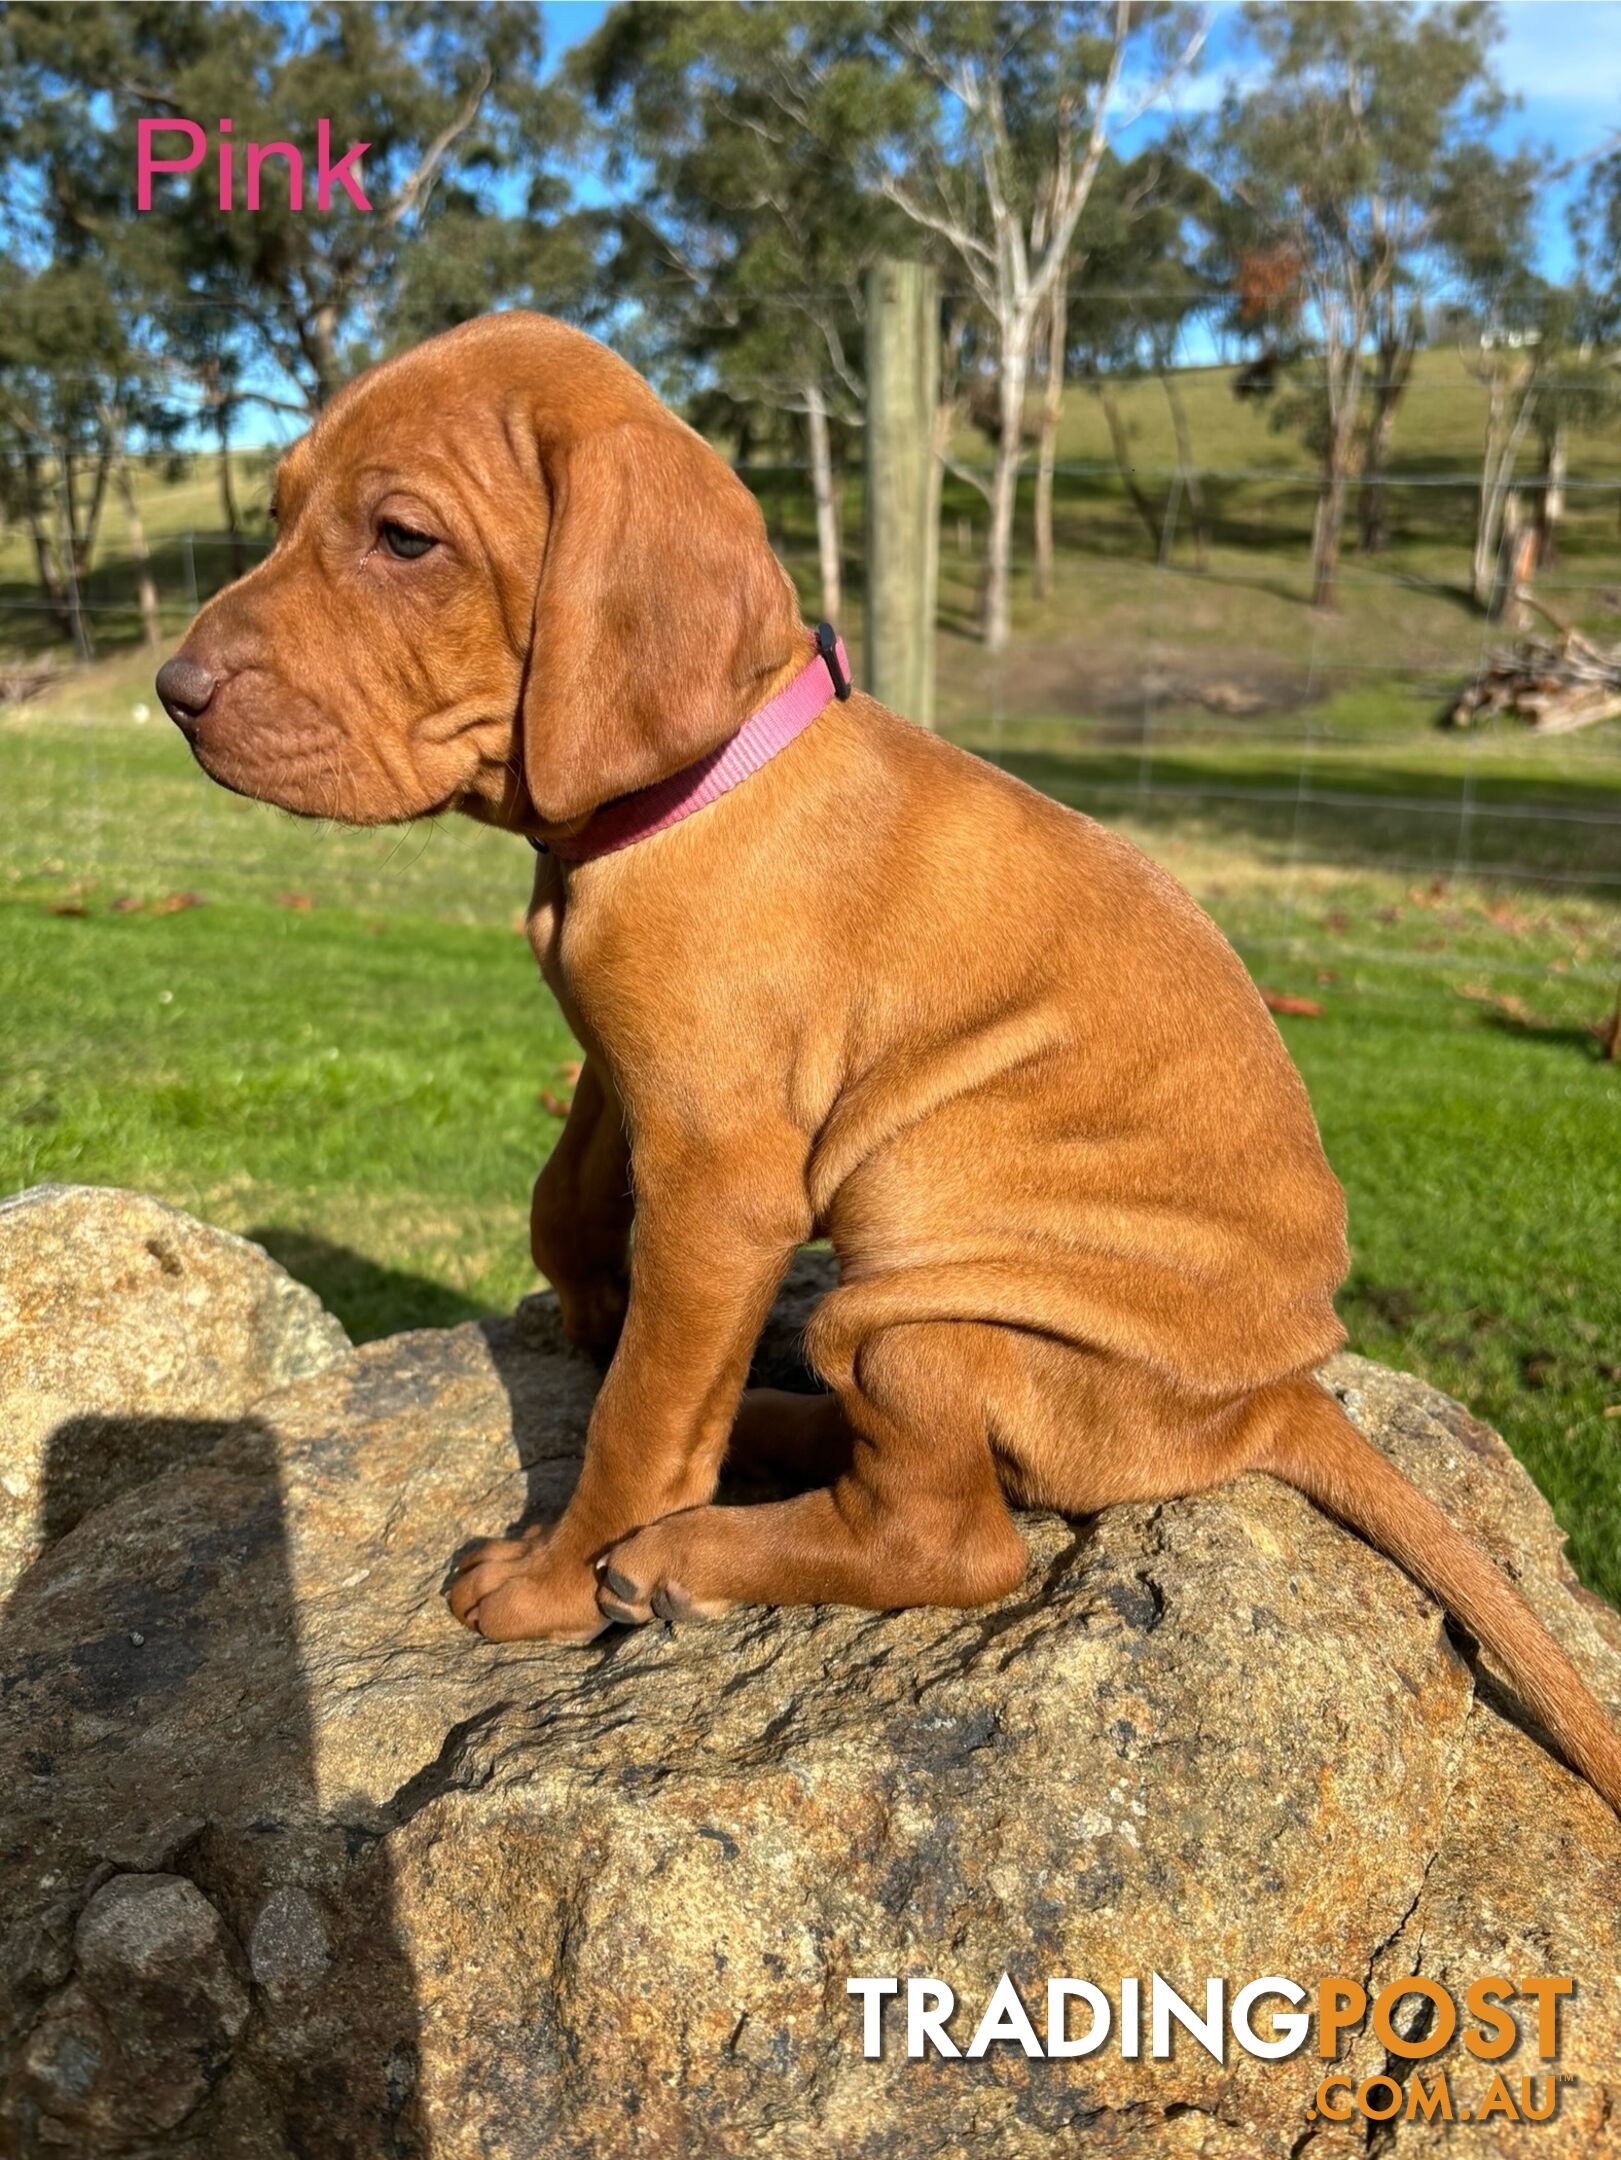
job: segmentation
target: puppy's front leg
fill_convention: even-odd
[[[604,1360],[613,1350],[624,1319],[627,1291],[627,1251],[633,1216],[629,1146],[620,1102],[594,1061],[587,1059],[580,1073],[563,1132],[535,1182],[531,1205],[531,1251],[537,1270],[547,1278],[558,1296],[565,1332],[576,1345]]]
[[[541,1636],[585,1642],[608,1623],[597,1605],[596,1561],[630,1530],[712,1497],[754,1345],[793,1252],[810,1231],[802,1135],[779,1129],[747,1136],[729,1132],[724,1157],[685,1145],[668,1150],[639,1138],[636,1167],[638,1202],[627,1315],[617,1351],[593,1411],[581,1476],[567,1509],[549,1536],[491,1542],[468,1554],[450,1594],[451,1609],[467,1624],[494,1640]]]

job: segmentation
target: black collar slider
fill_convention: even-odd
[[[817,652],[827,666],[837,700],[843,702],[850,698],[852,687],[850,678],[841,665],[838,653],[837,633],[830,623],[824,621],[817,624],[814,635]]]

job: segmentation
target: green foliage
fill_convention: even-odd
[[[1410,276],[1423,250],[1470,250],[1502,239],[1505,218],[1523,212],[1522,200],[1484,202],[1481,184],[1490,167],[1485,136],[1504,110],[1490,55],[1500,29],[1494,9],[1477,2],[1420,11],[1403,0],[1349,0],[1329,8],[1294,1],[1246,8],[1248,32],[1267,68],[1263,80],[1228,95],[1214,142],[1232,179],[1234,239],[1284,239],[1301,249],[1303,274],[1321,305],[1354,273],[1370,285],[1380,277]]]
[[[1332,599],[1347,475],[1358,460],[1353,438],[1364,427],[1364,546],[1386,545],[1381,479],[1395,414],[1425,330],[1425,290],[1446,279],[1510,281],[1528,261],[1534,162],[1526,155],[1502,159],[1487,140],[1506,103],[1491,64],[1499,18],[1482,0],[1422,11],[1402,0],[1349,0],[1329,8],[1292,1],[1246,9],[1248,32],[1267,69],[1261,82],[1229,94],[1210,139],[1226,202],[1214,220],[1217,248],[1229,264],[1236,327],[1265,339],[1275,356],[1298,363],[1274,409],[1274,424],[1296,430],[1323,463],[1324,493],[1314,536],[1314,597]]]
[[[789,0],[770,8],[744,9],[723,0],[660,6],[635,1],[610,10],[600,29],[571,56],[571,76],[601,118],[610,174],[635,189],[618,216],[618,248],[607,272],[621,303],[637,310],[629,335],[640,358],[671,393],[684,394],[700,424],[729,429],[742,409],[801,410],[811,389],[838,418],[859,420],[862,396],[860,279],[867,262],[906,227],[861,184],[864,159],[906,101],[902,85],[874,59],[870,8]]]
[[[1582,192],[1572,210],[1571,222],[1578,263],[1578,289],[1582,297],[1582,310],[1576,331],[1584,341],[1598,345],[1621,337],[1621,149],[1613,149],[1594,163]]]
[[[592,266],[591,221],[571,218],[550,161],[576,124],[568,97],[543,81],[540,13],[517,5],[379,4],[239,7],[210,4],[7,8],[0,37],[0,103],[7,150],[33,186],[14,191],[11,224],[25,242],[59,257],[70,248],[102,260],[132,319],[179,365],[217,369],[227,349],[236,374],[253,358],[281,368],[313,407],[377,354],[484,307],[492,291],[556,306],[580,300]],[[194,175],[154,183],[170,214],[132,215],[136,120],[171,115],[233,119],[237,208],[219,209],[212,153]],[[326,215],[313,209],[317,120],[329,119],[336,151],[362,140],[370,215],[339,199]],[[292,141],[306,156],[305,207],[294,211],[286,162],[264,165],[260,209],[243,213],[246,143]]]

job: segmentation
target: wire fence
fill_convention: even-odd
[[[1032,595],[1033,459],[1020,487],[1013,642],[993,655],[976,634],[987,516],[978,491],[949,477],[942,492],[939,655],[941,726],[966,746],[1137,838],[1215,911],[1265,987],[1300,1006],[1420,1013],[1579,1034],[1613,1010],[1621,964],[1621,719],[1553,737],[1511,718],[1456,733],[1438,718],[1518,632],[1485,618],[1470,594],[1470,539],[1481,473],[1454,453],[1385,477],[1388,551],[1359,552],[1354,486],[1334,611],[1311,607],[1310,531],[1319,478],[1283,445],[1186,464],[1163,455],[1144,421],[1141,463],[1068,452],[1054,463],[1053,590]],[[50,697],[0,703],[0,885],[50,905],[119,905],[173,887],[262,902],[296,886],[325,905],[405,906],[502,921],[523,898],[526,868],[497,837],[456,823],[379,836],[288,824],[202,784],[146,688],[136,571],[118,509],[109,501],[100,545],[76,601],[100,660]],[[1596,643],[1621,647],[1621,440],[1573,445],[1555,556],[1536,573],[1531,600]],[[142,482],[162,640],[172,648],[200,601],[267,552],[268,451],[241,461],[245,529],[234,536],[173,517],[204,502],[217,474],[199,454],[183,490]],[[71,673],[59,602],[40,590],[23,531],[0,534],[0,692]],[[792,458],[742,466],[811,612],[821,608],[823,575],[807,469]],[[862,530],[859,437],[849,432],[839,478],[841,627],[859,652]],[[1522,471],[1513,483],[1531,502],[1544,477]]]

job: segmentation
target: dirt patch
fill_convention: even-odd
[[[1291,711],[1340,687],[1323,669],[1314,674],[1309,664],[1249,649],[1181,648],[1158,640],[1152,650],[1136,645],[1075,642],[1014,646],[996,656],[971,641],[945,636],[941,642],[938,696],[942,720],[1074,715],[1102,720],[1123,739],[1133,738],[1158,716],[1200,712],[1233,719]]]

